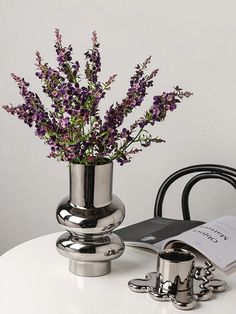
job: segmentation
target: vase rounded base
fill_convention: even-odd
[[[115,259],[120,257],[123,253],[125,248],[124,243],[121,238],[117,235],[113,233],[104,234],[100,235],[90,235],[86,237],[72,234],[70,232],[66,232],[61,235],[57,240],[56,246],[59,253],[64,256],[68,258],[70,262],[69,268],[71,273],[81,276],[93,277],[105,275],[111,271],[111,261]]]
[[[105,275],[111,272],[111,261],[97,262],[87,262],[72,260],[70,260],[69,264],[69,268],[70,272],[74,274],[79,276],[90,277],[96,277]]]

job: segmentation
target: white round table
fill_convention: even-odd
[[[127,247],[123,256],[112,262],[112,272],[106,276],[92,278],[75,276],[69,272],[68,267],[69,261],[57,253],[55,243],[60,233],[54,233],[24,243],[9,251],[0,257],[0,312],[4,314],[106,314],[125,314],[132,313],[163,314],[182,313],[169,302],[159,302],[154,300],[146,293],[141,294],[130,291],[127,284],[130,279],[137,278],[143,278],[147,272],[155,271],[156,265],[156,258],[155,254],[133,248]],[[217,276],[227,281],[229,287],[226,292],[215,295],[213,299],[205,302],[199,302],[195,312],[211,314],[224,313],[231,314],[235,313],[234,299],[236,295],[236,272],[228,276],[219,271],[215,271]]]

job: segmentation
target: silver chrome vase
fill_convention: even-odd
[[[72,163],[69,165],[70,181],[70,192],[69,197],[64,198],[58,206],[57,211],[57,219],[59,223],[67,232],[58,238],[56,245],[59,253],[69,259],[69,269],[74,274],[84,276],[99,276],[107,274],[111,271],[111,260],[115,259],[122,255],[124,248],[124,243],[118,236],[112,233],[115,228],[120,225],[124,218],[125,214],[125,209],[121,200],[116,196],[112,194],[113,164],[109,163],[103,165],[87,166]]]

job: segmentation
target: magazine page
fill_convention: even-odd
[[[181,241],[194,248],[204,255],[209,259],[217,266],[221,269],[225,271],[230,269],[235,266],[236,258],[236,216],[224,216],[214,220],[196,227],[172,238],[167,239],[164,243],[162,247],[170,247],[170,243],[172,243],[175,241]]]
[[[156,217],[143,221],[115,230],[114,233],[121,237],[127,246],[134,246],[140,248],[149,249],[156,252],[161,250],[163,245],[163,241],[195,227],[203,223],[202,221],[186,220],[180,220],[168,218],[159,217]]]

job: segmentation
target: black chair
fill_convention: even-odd
[[[190,220],[189,205],[189,195],[191,190],[196,183],[204,179],[220,179],[225,181],[232,185],[236,190],[236,169],[230,167],[214,164],[201,164],[199,165],[195,165],[183,168],[170,175],[163,183],[159,189],[156,198],[154,209],[154,217],[162,217],[162,213],[163,201],[168,188],[175,181],[181,177],[193,173],[198,172],[198,174],[192,177],[187,183],[184,188],[182,195],[182,201],[181,199],[182,206],[183,220]]]

